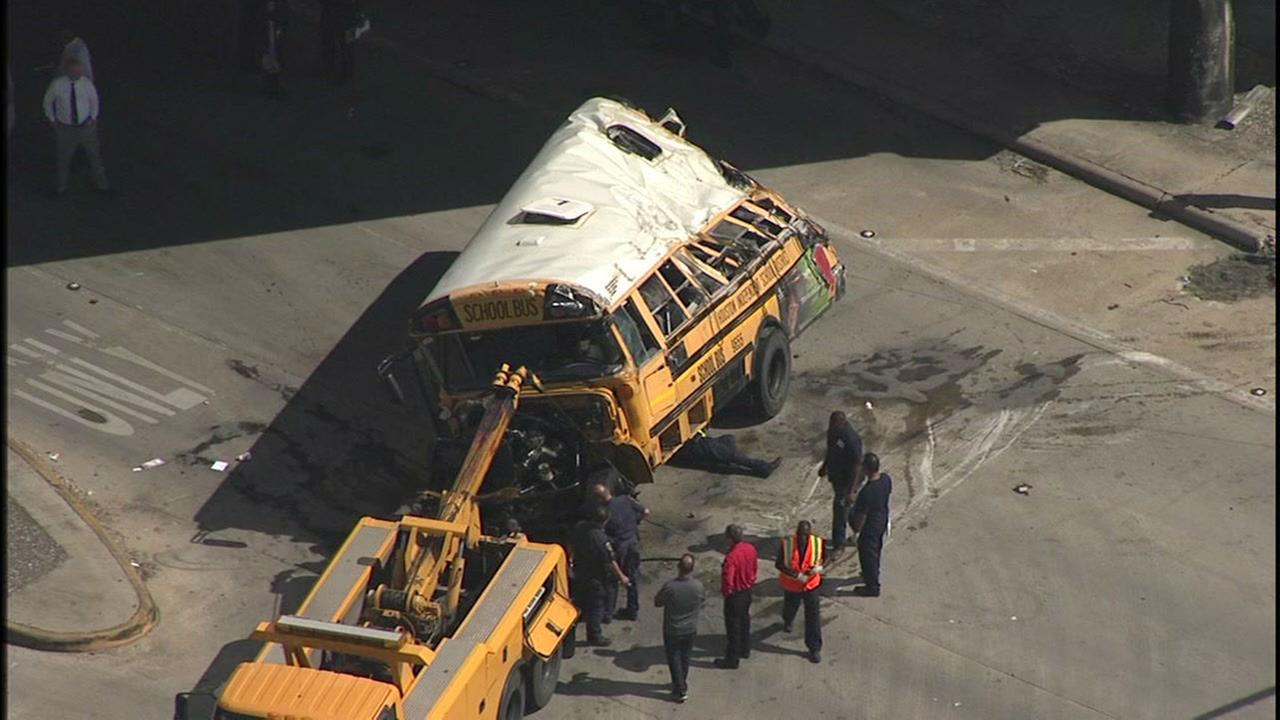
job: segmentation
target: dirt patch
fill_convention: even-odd
[[[1235,254],[1210,263],[1193,266],[1188,273],[1187,289],[1200,299],[1224,302],[1233,302],[1275,292],[1275,256]]]
[[[1008,150],[1002,150],[990,159],[1003,170],[1022,176],[1038,184],[1044,184],[1048,182],[1051,171],[1048,167]]]

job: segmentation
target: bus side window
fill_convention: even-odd
[[[675,292],[680,301],[691,313],[706,302],[707,298],[706,292],[700,287],[680,268],[672,261],[667,261],[660,266],[659,272],[667,283]]]
[[[758,214],[748,207],[740,206],[732,211],[731,216],[750,225],[760,231],[771,236],[775,236],[783,230],[780,225],[765,216]]]
[[[665,336],[669,336],[684,323],[687,318],[683,309],[659,276],[655,275],[641,285],[640,291],[643,299],[654,318],[660,330]]]
[[[612,318],[621,335],[623,340],[637,367],[642,365],[660,350],[659,346],[637,308],[634,300],[628,300],[621,311],[613,313]]]
[[[676,261],[686,273],[695,277],[701,287],[710,295],[716,293],[728,283],[721,277],[716,277],[720,274],[710,268],[705,261],[700,261],[684,250],[679,250],[675,256]]]
[[[751,243],[739,243],[735,241],[748,231],[740,226],[726,221],[699,240],[693,245],[695,257],[707,257],[704,262],[731,282],[741,269],[754,255],[745,253],[738,249],[740,245],[753,250]],[[734,239],[726,241],[720,238],[732,234]],[[719,230],[727,224],[732,227]],[[718,231],[721,237],[715,236]]]

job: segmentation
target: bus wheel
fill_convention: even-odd
[[[531,713],[544,707],[550,702],[557,686],[561,662],[561,653],[559,647],[547,661],[536,657],[526,665],[525,671],[527,682],[526,711]]]
[[[753,392],[756,408],[764,420],[775,416],[782,410],[787,397],[791,380],[791,357],[788,340],[784,332],[776,327],[768,327],[762,333],[755,352]]]
[[[525,685],[523,668],[518,665],[512,668],[504,687],[497,716],[498,720],[522,720],[524,716],[525,702]]]

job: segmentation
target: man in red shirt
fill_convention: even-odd
[[[744,539],[744,531],[739,525],[731,524],[725,530],[731,545],[722,565],[722,593],[724,601],[724,618],[727,641],[725,656],[714,661],[716,667],[728,669],[738,669],[740,659],[748,658],[750,653],[750,608],[752,600],[752,589],[756,581],[758,560],[756,548]]]

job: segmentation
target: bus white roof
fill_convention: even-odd
[[[456,292],[525,281],[569,283],[592,293],[608,307],[621,299],[670,250],[704,227],[712,217],[744,198],[747,194],[729,184],[706,152],[664,128],[644,114],[613,100],[594,98],[581,105],[552,136],[507,193],[424,301],[428,303]],[[625,124],[663,150],[653,162],[616,146],[606,134],[607,127]],[[527,211],[551,216],[563,224],[532,224],[520,222]]]

